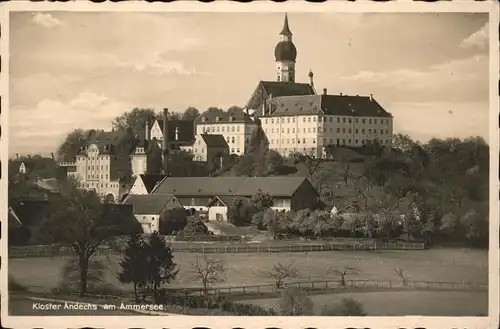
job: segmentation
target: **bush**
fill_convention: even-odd
[[[326,316],[366,316],[366,313],[364,311],[363,305],[359,302],[351,298],[343,298],[339,305],[332,306],[327,305],[322,309],[321,315]]]
[[[189,219],[185,227],[183,228],[182,233],[184,235],[206,235],[210,232],[209,231],[207,227],[201,220],[197,218],[192,218],[194,219]]]
[[[300,315],[312,315],[313,303],[310,298],[306,296],[303,292],[296,288],[292,288],[284,291],[280,299],[280,305],[282,314],[287,316]]]

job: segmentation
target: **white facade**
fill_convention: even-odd
[[[112,196],[115,202],[119,201],[120,196],[126,191],[126,185],[119,182],[118,179],[111,179],[111,155],[107,154],[100,154],[98,147],[94,144],[92,144],[87,148],[86,155],[81,154],[76,156],[76,173],[75,175],[81,187],[83,188],[95,190],[100,197]]]
[[[133,175],[138,175],[145,174],[147,171],[147,156],[145,148],[142,146],[138,146],[135,150],[134,154],[130,155],[131,160],[132,172]]]
[[[253,131],[257,128],[257,124],[253,122],[234,122],[236,123],[228,122],[211,122],[207,123],[196,123],[196,136],[203,133],[210,134],[219,134],[224,136],[229,147],[230,154],[244,155],[248,150],[250,145],[250,141]]]
[[[149,234],[151,234],[155,232],[159,232],[159,228],[160,216],[159,214],[134,214],[135,217],[140,224],[142,228],[144,233]]]
[[[130,190],[129,194],[140,195],[145,195],[149,194],[145,185],[143,181],[140,177],[141,176],[136,176],[136,178]]]
[[[208,208],[208,219],[211,221],[222,221],[227,222],[227,214],[228,208],[225,206],[213,206]]]
[[[378,139],[382,146],[390,146],[393,130],[393,117],[358,117],[330,115],[304,115],[302,116],[279,116],[265,117],[261,119],[262,126],[270,144],[270,148],[277,151],[283,156],[287,156],[294,152],[305,153],[313,152],[318,156],[322,155],[325,146],[334,145],[356,147],[361,147],[369,142]]]
[[[19,168],[19,173],[25,174],[26,172],[26,164],[25,166],[24,162],[22,162]]]

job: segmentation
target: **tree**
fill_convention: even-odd
[[[394,134],[392,137],[392,147],[404,153],[409,152],[415,143],[411,138],[409,135],[401,134]]]
[[[188,107],[184,112],[182,116],[182,119],[185,120],[195,120],[200,114],[199,110],[197,108],[193,107]]]
[[[123,283],[133,283],[134,295],[136,302],[139,302],[137,291],[137,286],[145,286],[147,280],[146,273],[147,264],[146,259],[145,244],[141,237],[137,234],[133,234],[128,237],[125,247],[122,251],[122,258],[120,262],[121,271],[117,275],[118,280]]]
[[[326,305],[323,309],[321,315],[324,316],[367,316],[361,303],[349,297],[350,298],[343,298],[340,304],[335,306]]]
[[[155,113],[154,109],[148,108],[134,108],[130,111],[126,112],[120,116],[116,117],[112,122],[112,126],[115,130],[124,131],[130,128],[136,134],[141,137],[145,137],[145,130],[146,122],[149,122],[151,128],[152,123],[151,121],[159,118],[159,115]]]
[[[345,267],[341,270],[337,269],[329,269],[327,272],[327,274],[332,274],[339,275],[341,280],[341,286],[346,286],[346,284],[345,277],[348,275],[355,275],[359,274],[360,270],[354,267],[344,266]]]
[[[489,228],[489,224],[487,220],[483,219],[479,213],[473,209],[469,209],[461,218],[461,226],[464,227],[465,233],[465,238],[469,241],[475,242],[479,242],[483,241],[483,243],[487,241]]]
[[[264,210],[262,222],[263,226],[267,228],[268,232],[272,235],[273,241],[277,236],[280,230],[283,218],[281,217],[283,217],[280,212],[270,209]]]
[[[157,298],[157,289],[161,287],[165,283],[169,283],[176,278],[178,272],[177,265],[174,263],[172,250],[167,242],[156,232],[150,236],[148,243],[145,246],[147,277],[149,288],[152,288],[155,299]]]
[[[48,243],[57,243],[57,247],[69,247],[74,251],[78,258],[78,263],[80,271],[80,296],[84,296],[87,290],[87,284],[89,265],[89,260],[101,246],[115,234],[117,227],[111,222],[111,218],[106,215],[97,195],[93,191],[79,190],[75,181],[69,179],[59,184],[60,200],[51,204],[51,210],[48,217],[44,219],[40,225],[40,236]]]
[[[80,272],[78,258],[70,258],[65,264],[62,271],[62,279],[60,283],[60,289],[62,292],[79,291],[80,277]],[[87,280],[88,288],[91,291],[97,289],[104,281],[104,277],[106,266],[101,262],[97,260],[89,260]]]
[[[460,223],[458,217],[455,213],[446,213],[441,219],[441,225],[438,229],[449,238],[453,240],[453,239],[457,238],[459,230],[460,230]]]
[[[236,226],[244,226],[250,223],[253,213],[255,212],[252,205],[249,204],[247,200],[241,197],[235,197],[232,202],[231,206],[228,209],[227,217],[229,222]]]
[[[217,259],[212,258],[206,255],[201,256],[203,257],[196,257],[196,263],[192,264],[191,273],[193,281],[194,280],[201,283],[202,287],[203,294],[205,298],[208,296],[208,287],[213,284],[225,281],[225,276],[226,266],[223,260]]]
[[[280,304],[280,308],[283,315],[288,316],[312,315],[313,307],[313,303],[309,297],[305,293],[301,292],[299,288],[291,288],[286,290],[281,293]]]
[[[57,152],[57,157],[59,161],[75,161],[75,157],[80,149],[85,146],[85,142],[91,134],[96,131],[90,130],[75,129],[67,135],[65,139],[62,144],[58,147]]]
[[[257,212],[264,211],[272,207],[274,203],[273,199],[269,193],[265,192],[259,191],[251,197],[250,201],[251,203],[254,207]]]
[[[295,268],[293,262],[286,264],[280,262],[276,264],[270,269],[260,272],[263,277],[274,279],[277,290],[278,289],[282,288],[283,281],[288,278],[296,278],[299,276],[299,272],[297,268]]]
[[[402,268],[394,268],[393,271],[401,278],[403,287],[406,287],[408,283],[408,280],[405,274],[405,270]]]

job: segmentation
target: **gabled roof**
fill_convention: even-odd
[[[162,211],[168,204],[171,199],[175,197],[175,196],[171,194],[153,195],[139,195],[131,194],[124,200],[123,204],[133,205],[133,214],[160,214]]]
[[[260,191],[268,193],[273,196],[292,196],[299,187],[305,181],[309,181],[304,177],[283,177],[278,177],[167,177],[153,190],[152,194],[174,194],[178,196],[251,196]]]
[[[323,114],[328,115],[351,116],[372,117],[391,117],[391,114],[386,111],[379,103],[370,96],[327,95],[311,95],[309,96],[294,96],[273,98],[270,102],[273,108],[271,116],[285,116],[308,115],[319,115]]]
[[[158,183],[166,177],[166,175],[158,174],[141,174],[139,176],[143,183],[148,193],[150,193]]]
[[[217,134],[200,134],[201,137],[208,147],[225,147],[229,148],[229,147],[223,135]]]
[[[194,121],[192,120],[167,120],[168,132],[168,137],[169,141],[193,142],[195,133]],[[164,122],[162,118],[157,121],[161,131],[163,134],[163,124]],[[176,139],[176,132],[177,127],[179,132],[178,135],[178,139]]]
[[[260,108],[266,99],[267,100],[270,96],[275,97],[292,96],[311,95],[315,95],[316,93],[314,89],[310,84],[304,83],[287,82],[267,81],[260,81],[257,86],[246,106],[247,108],[256,110]]]
[[[235,123],[255,123],[249,115],[242,110],[234,110],[230,112],[226,111],[206,111],[201,114],[197,117],[195,121],[197,124],[204,123],[230,123],[228,122]]]

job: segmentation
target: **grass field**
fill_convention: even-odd
[[[321,280],[328,279],[335,280],[339,278],[325,275],[328,268],[342,268],[346,266],[357,267],[361,272],[357,275],[350,278],[389,280],[399,280],[392,268],[403,268],[409,280],[438,281],[457,281],[488,282],[488,262],[487,251],[483,250],[457,249],[433,249],[420,251],[350,251],[291,253],[216,254],[208,256],[224,260],[227,266],[226,275],[226,282],[219,284],[223,286],[270,284],[274,282],[259,275],[259,270],[268,269],[278,262],[293,262],[300,273],[299,280]],[[61,273],[64,263],[69,258],[56,257],[52,258],[17,258],[9,259],[9,273],[16,281],[34,291],[48,291],[52,288],[58,287]],[[178,264],[180,271],[176,280],[171,283],[170,287],[200,287],[191,279],[190,268],[196,258],[197,254],[189,253],[174,253],[174,261]],[[119,255],[114,254],[108,257],[98,256],[108,267],[105,279],[118,288],[129,290],[133,288],[129,285],[123,285],[115,278],[119,268]]]
[[[313,303],[313,311],[314,315],[321,315],[322,308],[326,305],[337,305],[343,298],[350,297],[362,303],[364,309],[368,316],[405,316],[409,315],[434,316],[487,316],[488,312],[488,292],[441,292],[419,291],[393,291],[389,292],[371,292],[343,293],[309,296]],[[279,302],[277,298],[271,299],[245,300],[241,303],[258,305],[268,308],[272,308],[279,312]]]

